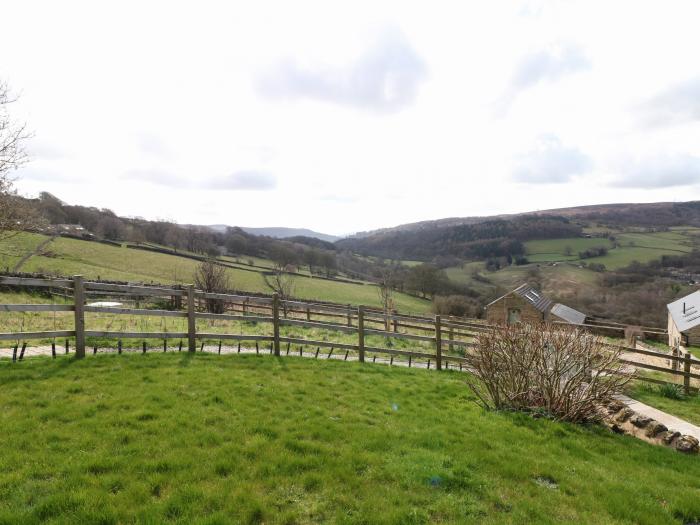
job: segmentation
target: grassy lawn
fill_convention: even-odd
[[[628,395],[633,398],[644,403],[669,413],[696,425],[700,425],[700,395],[696,394],[684,395],[677,399],[665,396],[662,389],[657,385],[647,383],[640,381],[636,381],[631,386],[629,390]],[[665,377],[659,376],[661,379],[668,380],[668,376]],[[679,385],[679,392],[682,392]]]
[[[5,445],[0,452],[0,523],[398,523],[682,523],[700,520],[700,460],[595,427],[580,427],[509,413],[485,413],[474,404],[461,374],[286,357],[151,354],[89,357],[83,360],[34,358],[15,364],[0,362],[0,421]]]
[[[48,246],[42,255],[33,256],[22,266],[21,271],[68,276],[82,274],[88,279],[101,279],[148,283],[191,283],[199,262],[190,259],[160,253],[114,246],[99,243],[58,237]],[[356,305],[381,306],[376,286],[338,282],[301,276],[295,278],[295,296],[301,299],[330,301]],[[233,288],[240,291],[272,293],[261,273],[228,268],[228,272]],[[432,302],[397,292],[395,296],[396,308],[404,312],[428,313]],[[18,248],[0,243],[0,252],[12,249],[23,254],[43,240],[46,236],[24,233],[14,238],[22,246]],[[256,264],[263,263],[267,260],[254,258]],[[8,264],[13,261],[7,259]]]

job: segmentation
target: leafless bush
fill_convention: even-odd
[[[296,287],[296,280],[295,275],[283,269],[278,267],[273,274],[270,279],[267,280],[268,285],[272,288],[274,292],[278,294],[280,300],[282,301],[283,315],[287,317],[287,306],[286,302],[292,298]]]
[[[206,260],[201,262],[194,274],[194,284],[196,288],[209,293],[226,293],[230,288],[230,281],[225,267],[216,264],[211,260]],[[211,313],[224,313],[225,307],[224,301],[220,299],[205,299],[206,310]]]
[[[472,352],[467,356],[468,362],[476,377],[467,382],[483,407],[490,409],[541,410],[560,420],[579,422],[598,420],[600,407],[612,400],[632,377],[632,373],[619,360],[621,351],[604,345],[601,339],[576,328],[557,328],[547,325],[518,324],[498,328],[478,335]]]
[[[9,106],[17,99],[12,97],[6,83],[0,80],[0,239],[16,235],[19,231],[37,229],[45,225],[43,219],[36,211],[29,201],[18,196],[10,172],[22,166],[28,159],[24,149],[25,141],[31,137],[24,125],[13,122],[9,113]]]

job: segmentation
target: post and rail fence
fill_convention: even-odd
[[[210,293],[195,289],[193,285],[174,287],[109,283],[85,280],[80,276],[69,279],[0,276],[0,285],[23,288],[70,291],[73,304],[0,304],[0,312],[73,312],[73,330],[6,332],[0,327],[0,341],[16,341],[13,358],[22,340],[22,356],[28,340],[73,338],[75,357],[85,357],[87,338],[117,339],[120,353],[123,339],[161,339],[166,347],[169,339],[186,339],[188,352],[197,352],[197,341],[218,340],[221,349],[221,340],[242,342],[271,343],[270,353],[280,357],[282,344],[295,345],[316,347],[316,357],[320,348],[336,349],[355,353],[359,362],[366,362],[367,353],[388,355],[393,363],[395,357],[408,359],[409,366],[418,359],[427,360],[428,369],[432,361],[436,370],[450,367],[465,369],[468,361],[465,356],[478,333],[496,328],[480,320],[437,315],[433,317],[402,314],[366,307],[281,299],[276,293],[271,298],[237,293]],[[700,380],[700,361],[689,354],[670,354],[625,346],[608,344],[626,353],[658,358],[654,363],[623,357],[622,362],[636,368],[664,373],[680,379],[686,392],[692,390],[691,380]],[[186,331],[131,332],[127,331],[93,330],[86,326],[86,313],[182,318],[186,320]],[[197,321],[202,319],[272,324],[271,335],[197,331]],[[313,328],[358,335],[355,343],[316,340],[281,335],[281,326]],[[87,305],[87,296],[110,295],[136,298],[136,308]],[[367,345],[367,336],[422,342],[423,346],[416,349],[401,349]],[[151,309],[138,307],[140,299],[149,298],[169,299],[173,309]],[[207,301],[216,301],[226,306],[223,314],[207,311]],[[656,383],[668,383],[658,378],[640,376],[639,379]],[[455,348],[459,349],[460,355],[455,355]]]

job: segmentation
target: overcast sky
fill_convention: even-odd
[[[20,193],[32,195],[45,190],[70,203],[110,208],[121,215],[171,219],[181,223],[308,227],[335,235],[441,217],[497,214],[597,203],[700,199],[700,1],[526,2],[330,2],[205,2],[95,2],[2,0],[0,40],[0,75],[21,97],[13,109],[15,119],[26,121],[35,135],[28,147],[33,161],[18,172]]]

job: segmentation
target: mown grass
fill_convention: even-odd
[[[100,279],[147,283],[178,284],[191,283],[198,264],[195,260],[160,253],[114,246],[93,242],[59,237],[52,241],[41,254],[29,258],[22,267],[21,271],[69,276],[81,274],[88,279]],[[337,302],[378,307],[381,301],[375,285],[346,283],[297,275],[294,280],[294,295],[300,299]],[[232,288],[245,292],[272,293],[261,272],[227,268]],[[396,293],[394,297],[397,309],[403,312],[420,313],[430,312],[431,302],[407,294]],[[40,235],[23,233],[12,238],[28,246],[22,253],[26,253],[32,243],[38,243],[47,237]],[[0,242],[0,252],[6,249]],[[256,258],[256,264],[265,261]],[[21,251],[19,247],[13,253]]]
[[[579,427],[512,413],[487,413],[476,407],[459,372],[438,373],[384,366],[282,357],[150,354],[89,357],[83,360],[33,358],[20,363],[0,363],[0,426],[4,435],[0,457],[0,523],[436,523],[682,523],[700,520],[700,460],[595,427]]]

